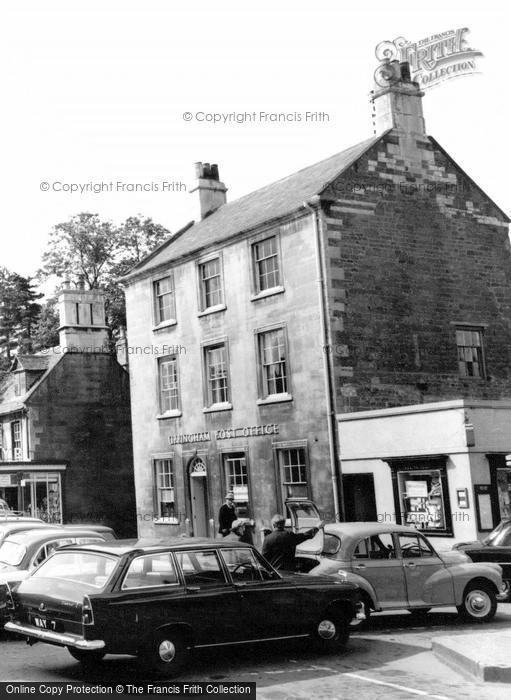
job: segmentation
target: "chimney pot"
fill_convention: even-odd
[[[411,82],[411,75],[409,62],[405,61],[400,63],[401,79],[405,82]]]
[[[199,181],[197,187],[192,190],[192,192],[199,191],[200,218],[204,219],[226,203],[226,195],[227,189],[224,183],[219,180],[219,171],[218,164],[214,164],[198,162],[195,165],[195,173]]]
[[[219,172],[218,165],[216,164],[211,164],[211,179],[213,179],[217,181],[219,180]]]
[[[195,165],[195,174],[197,179],[199,179],[203,177],[203,163],[201,162],[196,162]]]

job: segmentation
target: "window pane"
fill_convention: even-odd
[[[239,517],[249,517],[248,471],[246,457],[244,453],[232,453],[224,455],[225,488],[226,492],[232,491],[234,495],[234,499],[237,513]]]
[[[171,458],[166,459],[160,459],[154,460],[155,485],[156,493],[156,510],[158,518],[176,518],[174,480],[173,463]]]
[[[458,329],[456,332],[456,338],[458,355],[458,365],[460,377],[484,377],[484,372],[482,348],[482,331],[471,329]]]
[[[308,493],[307,482],[306,459],[306,453],[304,448],[296,448],[292,449],[278,449],[278,456],[285,498],[302,498],[307,497]]]
[[[170,554],[156,554],[135,558],[131,564],[122,585],[123,590],[124,589],[170,585],[178,583],[177,575]]]
[[[156,323],[162,323],[175,318],[175,299],[173,283],[173,278],[170,276],[154,282],[154,292],[156,312]]]
[[[218,258],[216,259],[200,265],[201,294],[202,310],[221,304],[223,300],[222,282],[221,278],[220,261]]]
[[[223,403],[228,401],[228,385],[226,355],[226,350],[224,345],[205,349],[208,402],[208,405],[219,403]]]
[[[177,372],[177,357],[173,357],[160,360],[159,364],[160,384],[160,409],[162,413],[172,410],[177,410],[179,406],[178,377]]]
[[[287,392],[287,379],[285,338],[283,328],[278,330],[267,332],[261,334],[261,358],[263,374],[263,388],[265,395],[278,394]]]
[[[254,245],[253,249],[256,277],[257,291],[261,291],[280,285],[279,264],[276,237],[271,237]]]
[[[176,556],[179,565],[183,573],[186,585],[197,586],[201,588],[222,585],[228,585],[219,562],[216,552],[193,551],[191,552],[178,552]]]

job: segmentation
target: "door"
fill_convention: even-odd
[[[446,568],[444,563],[425,539],[420,534],[398,534],[399,544],[406,583],[408,603],[410,607],[428,607],[434,604],[455,605],[453,578],[450,574],[437,580],[433,586],[430,578],[438,571]]]
[[[240,595],[241,607],[241,618],[240,623],[244,630],[245,639],[265,639],[290,636],[302,633],[307,627],[307,617],[311,607],[303,609],[299,592],[293,581],[277,574],[254,552],[245,546],[231,549],[222,548],[221,554],[232,580]]]
[[[356,474],[347,474],[343,475],[343,485],[345,504],[345,518],[347,522],[354,521],[377,521],[377,515],[374,482],[374,478],[372,473],[358,473]]]
[[[401,559],[397,558],[395,544],[391,533],[379,533],[361,540],[353,552],[352,563],[352,571],[366,579],[373,587],[383,609],[404,608],[408,607],[405,577]]]
[[[200,457],[196,457],[190,464],[189,475],[193,535],[199,537],[209,537],[208,524],[207,476],[206,464]]]

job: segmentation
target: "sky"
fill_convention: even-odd
[[[382,41],[403,37],[414,42],[451,29],[468,28],[468,43],[484,55],[477,60],[477,73],[427,89],[423,102],[427,130],[507,214],[511,213],[511,198],[507,174],[509,159],[509,12],[504,2],[444,0],[348,3],[325,0],[261,0],[250,4],[232,0],[197,0],[180,4],[161,0],[73,0],[21,0],[2,3],[1,75],[3,106],[1,113],[2,161],[0,180],[4,222],[0,236],[0,264],[27,277],[38,269],[51,227],[85,210],[118,223],[135,214],[149,217],[174,232],[197,216],[197,193],[193,193],[195,161],[218,163],[229,201],[372,136],[369,96],[377,63],[374,47]],[[210,114],[257,114],[257,121],[206,122]],[[260,112],[291,114],[285,123],[259,119]],[[327,114],[321,121],[305,121],[306,111]],[[130,192],[139,183],[151,191]]]

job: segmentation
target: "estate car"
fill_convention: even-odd
[[[29,643],[40,641],[68,648],[73,657],[84,663],[95,663],[108,653],[136,655],[143,665],[162,675],[173,676],[182,668],[194,648],[248,643],[282,639],[309,638],[322,650],[342,649],[349,636],[350,623],[360,610],[358,587],[346,580],[295,574],[283,576],[273,569],[251,545],[200,538],[180,538],[161,542],[140,540],[135,543],[116,541],[78,547],[70,546],[56,552],[29,577],[12,590],[10,599],[11,621],[6,624],[6,630],[28,637]]]
[[[346,571],[352,573],[362,590],[361,594],[367,619],[371,611],[406,609],[417,615],[426,614],[432,607],[456,606],[461,616],[479,622],[489,621],[495,615],[498,599],[503,599],[505,592],[501,567],[491,563],[474,563],[462,552],[437,552],[423,535],[412,527],[372,522],[330,523],[312,539],[297,546],[297,566],[302,571],[310,571],[314,574],[344,575]]]

